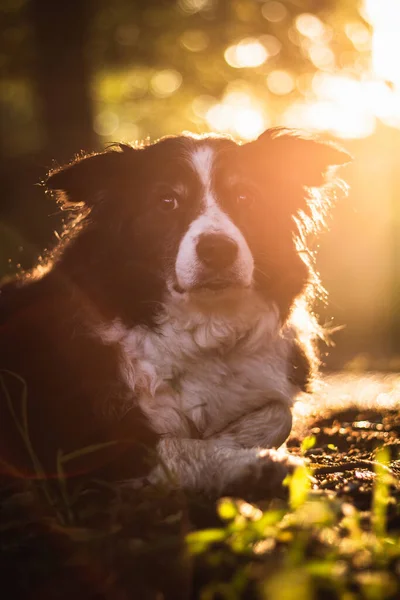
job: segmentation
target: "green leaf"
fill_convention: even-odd
[[[314,561],[310,561],[306,566],[308,573],[314,577],[326,579],[333,579],[335,580],[339,577],[343,577],[346,571],[346,565],[344,562],[338,561],[321,560],[321,561],[316,560]]]
[[[203,530],[189,533],[186,537],[187,542],[191,543],[196,542],[207,543],[211,543],[225,539],[227,535],[225,529],[215,528]]]
[[[313,435],[311,436],[307,436],[303,441],[301,445],[301,451],[303,454],[315,446],[316,441],[316,437]]]
[[[289,481],[289,500],[291,508],[295,510],[301,506],[307,500],[310,488],[311,488],[311,483],[308,471],[305,466],[298,466],[294,472]]]
[[[224,520],[228,521],[233,519],[238,515],[238,510],[236,505],[234,501],[229,498],[222,498],[219,503],[217,508],[218,512],[218,515]]]
[[[373,493],[372,508],[372,519],[373,531],[377,537],[383,537],[386,533],[387,511],[387,506],[390,500],[390,484],[392,483],[393,479],[388,470],[387,466],[389,463],[389,452],[387,448],[381,447],[376,454],[376,461],[375,472],[376,476]]]
[[[206,551],[211,544],[217,542],[224,541],[227,536],[226,530],[214,528],[205,530],[190,532],[186,537],[186,541],[189,547],[189,551],[193,554],[198,554]]]

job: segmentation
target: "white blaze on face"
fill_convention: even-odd
[[[203,275],[204,267],[197,256],[196,247],[200,236],[209,233],[225,235],[237,243],[238,250],[237,257],[229,272],[235,282],[246,287],[250,285],[253,277],[254,263],[252,255],[244,236],[225,212],[219,207],[211,186],[213,165],[215,156],[213,148],[205,144],[191,152],[190,159],[192,164],[199,177],[203,187],[203,211],[190,225],[180,244],[175,266],[177,282],[182,289],[188,290],[200,282]]]

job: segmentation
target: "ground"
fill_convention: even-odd
[[[71,489],[62,481],[2,489],[0,497],[0,580],[3,597],[39,600],[126,600],[247,599],[284,600],[335,599],[398,600],[400,592],[400,376],[362,375],[342,375],[328,376],[314,397],[301,397],[295,408],[295,427],[287,445],[290,452],[305,455],[309,468],[298,470],[287,483],[283,497],[252,505],[240,499],[223,499],[218,501],[148,488],[140,494],[132,489],[111,487],[97,481],[82,489]]]

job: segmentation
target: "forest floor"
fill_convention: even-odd
[[[2,598],[30,600],[240,600],[359,600],[399,600],[400,590],[400,376],[367,375],[359,376],[341,374],[326,378],[323,387],[313,398],[302,397],[295,407],[295,426],[287,444],[289,451],[307,458],[308,467],[297,470],[287,482],[285,498],[250,504],[240,499],[225,498],[215,502],[206,499],[149,487],[140,492],[127,488],[115,488],[97,480],[83,489],[70,491],[64,480],[0,489],[0,592]]]

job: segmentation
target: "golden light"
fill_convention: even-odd
[[[312,63],[319,69],[323,70],[328,69],[332,69],[335,64],[335,56],[333,52],[327,45],[323,44],[316,43],[312,43],[308,48],[309,57]]]
[[[275,70],[270,72],[266,79],[267,85],[271,92],[277,95],[284,95],[288,94],[294,90],[295,86],[295,82],[293,77],[288,71],[282,70]]]
[[[263,132],[267,126],[266,120],[263,114],[255,108],[246,107],[244,108],[237,107],[227,104],[220,103],[210,108],[206,115],[206,119],[211,128],[218,131],[237,135],[243,139],[250,140],[255,138]]]
[[[363,17],[372,25],[372,35],[366,25],[358,22],[350,22],[345,25],[345,33],[355,48],[354,59],[358,53],[371,52],[371,68],[366,67],[365,54],[363,61],[353,61],[353,68],[338,68],[334,52],[328,44],[333,30],[314,15],[307,13],[300,14],[295,20],[295,28],[290,39],[300,45],[304,53],[318,70],[316,74],[306,73],[298,77],[295,83],[297,88],[305,99],[289,106],[280,119],[280,123],[290,127],[298,127],[327,132],[343,138],[356,138],[367,137],[374,132],[378,119],[388,125],[400,128],[400,0],[365,0],[360,11]],[[291,85],[285,71],[273,71],[267,77],[267,85],[274,94],[290,93]]]
[[[259,40],[263,45],[266,50],[269,57],[273,57],[278,55],[282,48],[282,44],[275,36],[268,34],[260,36]]]
[[[345,112],[372,113],[366,103],[367,98],[365,94],[364,83],[349,76],[343,75],[335,75],[318,73],[313,77],[312,86],[313,90],[320,101],[331,103]]]
[[[288,14],[287,8],[282,3],[277,1],[272,0],[267,2],[263,5],[261,10],[263,17],[267,20],[271,22],[278,22],[283,20]]]
[[[399,0],[365,0],[364,5],[365,16],[373,27],[372,50],[372,68],[375,75],[400,87],[400,37],[399,33],[400,15],[400,4]]]
[[[297,29],[302,35],[313,39],[320,38],[324,35],[325,31],[325,27],[321,20],[316,16],[312,14],[308,13],[302,13],[296,17],[295,21],[295,25]]]
[[[271,551],[275,548],[276,544],[276,540],[272,537],[268,537],[270,538],[263,539],[255,543],[252,549],[253,553],[257,555],[261,555],[267,553]]]
[[[241,110],[237,110],[234,120],[234,129],[241,138],[251,140],[259,136],[266,128],[265,120],[262,114],[257,110],[253,108],[246,108]]]
[[[231,130],[234,116],[232,108],[221,103],[218,103],[213,106],[207,111],[206,115],[206,120],[210,127],[214,130],[221,132],[227,132]]]
[[[226,93],[221,103],[215,104],[209,108],[205,116],[208,123],[211,129],[221,132],[230,133],[243,139],[250,140],[257,137],[268,127],[268,120],[262,109],[248,93],[238,90],[234,90]]]
[[[212,5],[212,0],[179,0],[178,5],[182,11],[189,13],[196,13],[205,10],[210,9]]]
[[[224,54],[225,60],[231,67],[238,68],[253,68],[261,65],[268,59],[268,53],[264,45],[254,38],[245,38],[238,43],[227,48]]]
[[[201,30],[187,30],[181,35],[180,41],[181,45],[187,49],[192,52],[199,52],[207,48],[209,41],[207,34]]]
[[[122,138],[120,140],[126,140],[130,142],[133,141],[138,140],[142,137],[142,133],[140,127],[135,123],[131,121],[122,121],[119,126],[119,131],[122,133],[117,136]]]
[[[239,501],[238,506],[240,514],[246,518],[251,520],[254,521],[258,521],[263,515],[262,511],[257,507],[253,505],[243,501]]]
[[[153,92],[156,96],[161,97],[166,97],[176,92],[179,88],[182,82],[182,78],[181,74],[177,71],[171,69],[168,69],[157,72],[151,79],[150,85]]]
[[[351,106],[361,111],[374,114],[380,118],[387,118],[394,114],[397,105],[400,109],[400,104],[398,104],[398,94],[396,94],[383,82],[375,80],[359,80],[346,75],[335,75],[318,73],[314,76],[312,84],[313,89],[318,97],[328,99],[344,106]]]
[[[192,110],[195,115],[200,118],[205,118],[207,113],[213,106],[217,104],[217,100],[213,96],[207,95],[202,95],[195,98],[192,103]]]
[[[374,115],[369,114],[361,111],[356,107],[352,106],[342,106],[332,101],[317,100],[313,102],[298,102],[290,106],[285,112],[282,119],[283,125],[296,128],[297,127],[318,131],[325,131],[342,138],[359,138],[366,137],[372,134],[375,128],[376,121]]]
[[[131,99],[135,99],[142,98],[148,91],[149,86],[149,82],[148,77],[146,73],[139,70],[135,70],[135,71],[127,76],[122,83],[123,89],[123,93]],[[110,81],[110,88],[111,94],[115,89],[115,82]]]
[[[119,125],[119,119],[118,115],[114,112],[109,110],[104,110],[97,115],[94,120],[94,129],[97,134],[103,136],[108,136],[114,134],[117,129]]]
[[[354,22],[345,24],[345,32],[347,36],[351,41],[356,49],[359,51],[365,51],[370,49],[371,41],[371,36],[369,31],[366,26],[360,23]]]

